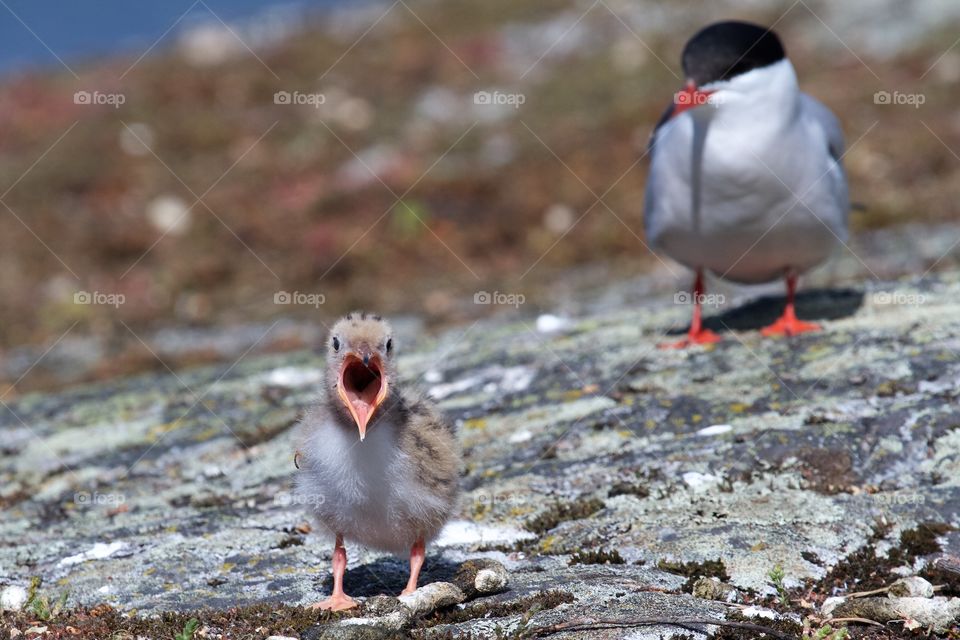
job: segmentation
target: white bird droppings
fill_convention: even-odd
[[[776,619],[778,617],[776,612],[770,609],[753,606],[749,606],[740,610],[741,615],[750,618],[764,618],[772,620]]]
[[[712,425],[699,430],[697,433],[698,436],[710,436],[719,435],[730,432],[733,428],[732,425],[726,424],[718,424],[716,425]]]
[[[696,472],[687,472],[682,475],[683,481],[695,492],[704,492],[715,486],[721,482],[719,478],[713,475]]]
[[[552,333],[562,331],[568,329],[572,323],[567,319],[551,314],[541,314],[536,321],[536,330],[542,333]]]
[[[126,547],[126,543],[117,541],[108,544],[104,543],[97,543],[88,551],[64,558],[59,562],[59,566],[68,566],[81,563],[90,560],[103,559],[111,556]]]
[[[516,444],[526,442],[533,438],[533,434],[528,430],[523,430],[514,433],[510,435],[508,439],[509,443]]]
[[[533,533],[507,527],[486,526],[462,520],[454,520],[447,523],[440,533],[436,541],[437,546],[448,546],[464,544],[487,543],[511,543],[521,540],[535,537]]]

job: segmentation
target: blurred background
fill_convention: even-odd
[[[1,0],[0,22],[0,398],[128,373],[234,360],[248,353],[310,347],[336,315],[354,308],[372,309],[424,330],[493,313],[573,312],[614,281],[637,298],[687,284],[684,270],[651,254],[643,241],[642,210],[648,134],[683,79],[678,59],[685,40],[712,19],[739,18],[774,26],[784,41],[804,88],[836,111],[846,131],[853,211],[851,248],[820,277],[831,284],[920,274],[956,266],[956,214],[960,185],[960,112],[955,105],[960,71],[960,3],[949,0],[829,0],[660,2],[631,0],[301,2],[182,0],[154,3]]]

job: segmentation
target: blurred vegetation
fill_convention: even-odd
[[[327,318],[354,307],[421,314],[429,322],[455,321],[489,310],[471,304],[475,290],[523,291],[533,302],[549,300],[550,283],[577,265],[608,263],[627,275],[657,264],[643,243],[642,210],[647,135],[681,80],[678,59],[683,42],[702,22],[732,14],[719,3],[685,3],[681,17],[645,9],[646,3],[515,2],[492,0],[482,3],[414,3],[376,6],[310,24],[255,54],[242,47],[190,57],[182,46],[162,48],[138,62],[130,55],[76,66],[79,81],[64,69],[8,77],[0,88],[0,195],[0,298],[0,355],[18,345],[49,345],[66,331],[98,336],[111,345],[117,358],[90,374],[95,377],[160,366],[136,339],[142,332],[170,325],[219,326],[291,315]],[[853,213],[854,230],[909,222],[953,220],[960,187],[960,126],[954,101],[957,55],[936,62],[956,36],[951,28],[882,60],[845,48],[802,6],[780,17],[790,3],[752,4],[734,16],[773,24],[788,44],[804,88],[838,112],[853,148],[846,159],[853,199],[866,207]],[[275,291],[323,292],[327,303],[320,309],[272,304]],[[924,91],[922,108],[874,104],[876,90]],[[523,93],[524,103],[515,108],[473,104],[473,92]],[[74,104],[75,91],[124,94],[119,106]],[[274,104],[278,91],[324,94],[321,106]],[[77,291],[123,294],[123,305],[74,304]],[[642,23],[648,15],[667,26],[655,30]]]

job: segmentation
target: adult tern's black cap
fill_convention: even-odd
[[[697,86],[729,79],[754,69],[765,67],[784,59],[786,54],[778,36],[768,28],[742,21],[724,21],[709,25],[693,36],[685,45],[682,56],[682,66],[687,78],[693,80]]]

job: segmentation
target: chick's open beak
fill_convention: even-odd
[[[388,383],[379,356],[366,348],[345,355],[337,384],[338,395],[357,424],[361,441],[365,438],[367,427],[375,412],[387,396]]]

